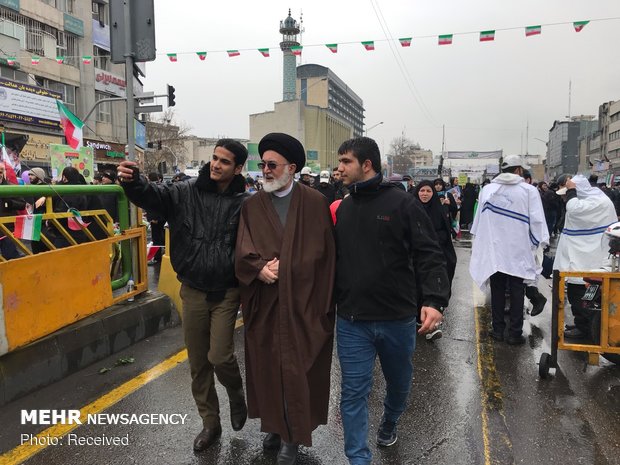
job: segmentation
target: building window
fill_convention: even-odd
[[[107,9],[105,4],[97,1],[92,1],[92,18],[100,23],[101,27],[109,23],[107,13]]]
[[[103,102],[98,105],[97,108],[96,120],[99,122],[110,123],[112,122],[111,111],[111,102]],[[106,98],[110,97],[109,95],[99,92],[95,92],[96,101]]]
[[[65,57],[64,63],[77,67],[79,66],[80,55],[79,42],[78,36],[64,31],[58,31],[57,44],[57,55]]]
[[[29,83],[28,74],[21,71],[6,67],[0,67],[0,77],[19,82]]]
[[[94,67],[100,69],[107,71],[110,71],[111,66],[110,59],[110,52],[107,51],[97,46],[93,46]]]

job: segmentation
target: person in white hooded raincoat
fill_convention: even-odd
[[[484,291],[491,287],[492,328],[491,337],[497,340],[503,340],[506,324],[504,317],[505,295],[506,287],[510,293],[510,320],[507,343],[512,344],[521,344],[526,341],[522,335],[525,280],[533,280],[542,269],[535,259],[535,252],[538,247],[544,247],[548,244],[549,236],[540,195],[535,187],[525,182],[522,176],[523,170],[529,168],[518,155],[506,156],[501,168],[503,172],[481,190],[478,208],[471,232],[474,236],[470,266],[470,274],[478,286]]]
[[[573,178],[567,180],[565,186],[557,192],[566,195],[566,208],[565,223],[559,240],[554,262],[553,269],[563,271],[585,271],[597,269],[605,265],[608,255],[608,242],[604,235],[605,228],[618,221],[613,203],[601,189],[591,186],[587,178],[582,175],[578,175]],[[565,338],[581,339],[590,337],[590,318],[589,311],[582,306],[582,298],[586,290],[584,281],[580,278],[567,278],[567,296],[574,319],[574,327],[568,327],[564,334]]]

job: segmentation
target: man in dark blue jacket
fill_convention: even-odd
[[[346,141],[339,147],[339,173],[351,195],[343,200],[337,212],[336,232],[337,242],[336,290],[337,300],[337,344],[342,376],[341,411],[344,433],[345,453],[352,465],[370,465],[372,457],[367,443],[368,431],[368,402],[376,356],[378,355],[386,381],[386,392],[383,417],[377,435],[377,445],[385,447],[393,445],[397,439],[396,423],[405,409],[411,385],[416,332],[416,316],[420,305],[421,334],[434,330],[441,322],[443,309],[448,303],[450,289],[445,260],[431,222],[415,197],[389,183],[382,182],[380,152],[374,140],[362,137]]]
[[[192,379],[192,392],[204,427],[194,441],[194,450],[201,451],[213,444],[221,434],[218,398],[214,381],[214,373],[226,389],[230,403],[232,428],[236,431],[242,430],[247,417],[247,410],[239,367],[234,352],[233,335],[240,299],[239,291],[233,263],[237,231],[242,202],[245,198],[245,178],[240,174],[248,153],[246,148],[238,142],[230,139],[221,139],[216,144],[211,161],[201,169],[198,177],[168,185],[151,183],[139,176],[135,163],[126,161],[118,166],[119,179],[129,199],[138,206],[163,218],[169,223],[171,237],[170,248],[171,264],[182,284],[180,294],[183,305],[183,326]]]

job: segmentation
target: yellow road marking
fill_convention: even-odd
[[[512,460],[512,444],[507,430],[503,404],[503,396],[501,382],[496,367],[494,355],[494,346],[490,337],[485,338],[481,336],[485,331],[481,331],[481,325],[490,326],[490,308],[487,313],[482,314],[480,311],[486,304],[475,297],[478,291],[478,297],[482,297],[474,283],[475,328],[476,334],[476,346],[478,358],[477,368],[481,384],[482,428],[485,464],[500,463],[504,460]],[[492,444],[491,437],[495,440]]]
[[[158,378],[180,364],[187,360],[187,349],[183,350],[116,388],[89,404],[80,409],[80,420],[86,425],[88,415],[99,413],[109,408],[150,382]],[[0,465],[12,465],[24,462],[45,448],[46,441],[35,441],[39,444],[24,444],[16,447],[0,456]],[[81,425],[78,424],[57,424],[46,429],[35,436],[37,438],[61,438]],[[241,318],[236,320],[235,329],[243,326],[243,322]]]
[[[482,410],[481,414],[482,422],[482,430],[485,465],[491,465],[491,456],[489,442],[488,413],[488,404],[484,389],[481,392],[481,398]],[[478,311],[479,307],[475,307],[475,321],[476,343],[478,363],[477,362],[479,378],[484,385],[483,376],[481,347],[480,334],[480,327]]]

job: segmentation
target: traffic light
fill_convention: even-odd
[[[167,85],[167,91],[168,107],[172,107],[176,105],[175,100],[175,87],[170,85]]]
[[[158,150],[162,150],[162,142],[160,141],[158,141],[157,146]]]

